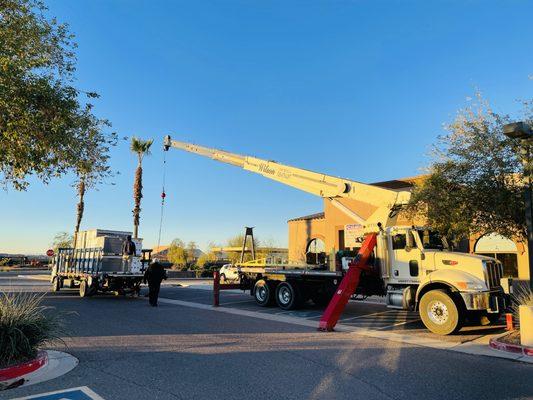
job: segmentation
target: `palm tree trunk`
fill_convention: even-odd
[[[74,236],[74,240],[73,247],[76,247],[77,238],[83,216],[84,210],[84,197],[86,189],[85,178],[81,176],[78,185],[78,196],[79,200],[77,206],[77,216],[75,229]]]
[[[134,186],[134,207],[133,211],[134,225],[134,232],[133,237],[138,239],[138,230],[140,219],[140,214],[141,208],[140,208],[142,196],[142,163],[140,159],[135,173]]]

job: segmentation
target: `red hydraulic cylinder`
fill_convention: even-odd
[[[343,312],[347,303],[359,284],[361,274],[363,270],[367,269],[366,265],[371,254],[377,243],[377,234],[373,233],[367,235],[354,261],[349,266],[349,268],[321,318],[318,329],[322,331],[333,331],[335,326]]]

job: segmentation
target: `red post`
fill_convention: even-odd
[[[506,313],[506,329],[507,331],[511,331],[514,330],[513,319],[513,314],[511,313]]]
[[[353,263],[351,263],[348,270],[320,320],[318,330],[325,331],[333,331],[334,328],[352,294],[354,293],[359,283],[361,273],[366,267],[367,262],[377,242],[377,234],[373,233],[367,235],[358,254]]]
[[[218,308],[219,304],[220,284],[220,276],[219,271],[214,271],[213,291],[214,298],[213,299],[213,306]]]

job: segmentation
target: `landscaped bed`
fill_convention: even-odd
[[[509,333],[509,334],[502,336],[498,338],[498,341],[502,343],[514,345],[521,345],[520,340],[520,333],[518,330],[514,330]]]
[[[36,359],[39,351],[43,346],[60,340],[59,335],[62,330],[61,318],[56,314],[46,312],[48,308],[42,305],[43,295],[23,293],[12,294],[0,293],[0,370]]]

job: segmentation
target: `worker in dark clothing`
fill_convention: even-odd
[[[133,258],[136,254],[136,246],[134,242],[132,240],[130,235],[128,235],[126,240],[123,244],[122,248],[123,264],[123,272],[129,272],[131,269],[132,262]]]
[[[135,244],[132,240],[131,235],[128,235],[126,240],[123,244],[122,251],[123,255],[135,255],[136,253],[136,248]]]
[[[152,307],[157,307],[158,296],[160,290],[160,286],[163,279],[167,280],[167,275],[165,270],[160,263],[158,259],[154,259],[147,269],[144,275],[144,283],[148,283],[149,287],[149,302]]]

